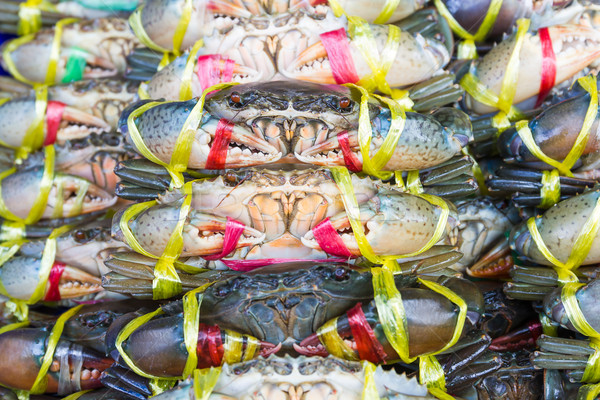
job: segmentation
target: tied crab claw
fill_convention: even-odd
[[[117,197],[84,179],[76,176],[56,173],[52,179],[50,191],[40,218],[70,217],[107,209],[116,203]],[[1,181],[2,189],[2,198],[7,210],[18,218],[25,219],[31,213],[36,201],[36,196],[31,194],[39,194],[41,186],[44,180],[44,168],[37,167],[12,173]]]
[[[197,169],[206,168],[213,168],[211,164],[220,164],[219,159],[226,160],[227,166],[233,168],[244,167],[274,162],[280,159],[283,153],[262,138],[238,124],[233,124],[221,118],[215,118],[209,113],[205,113],[193,139],[191,153],[188,163],[188,167]],[[197,100],[193,100],[185,102],[175,102],[158,105],[147,110],[134,121],[144,142],[150,151],[163,161],[168,163],[174,151],[176,142],[184,123],[189,115]],[[127,127],[127,120],[131,112],[146,102],[140,102],[130,106],[123,112],[119,124],[121,131],[129,133]],[[224,146],[222,140],[218,140],[217,136],[227,138]]]
[[[43,124],[44,136],[44,143],[48,144],[86,137],[93,133],[107,132],[112,128],[104,120],[87,112],[59,102],[51,101],[48,104],[48,113]],[[11,99],[0,106],[0,139],[2,144],[14,147],[21,146],[30,128],[30,123],[36,119],[36,100],[32,97]],[[54,110],[52,122],[48,116],[49,110]]]
[[[225,238],[226,231],[228,224],[227,218],[196,211],[192,209],[186,218],[182,233],[183,239],[183,245],[182,256],[208,256],[221,253],[225,248],[230,247],[230,251],[240,248],[251,246],[262,242],[265,237],[265,233],[244,225],[242,233],[232,248]],[[130,228],[133,235],[144,249],[158,257],[162,254],[179,219],[180,208],[173,205],[157,205],[146,210],[136,216],[135,220],[130,222]],[[124,210],[114,215],[113,224],[113,236],[118,240],[126,242],[126,239],[118,225]]]
[[[130,30],[125,20],[117,18],[102,18],[100,19],[79,21],[64,25],[60,42],[60,48],[56,68],[54,83],[61,83],[65,78],[71,80],[79,80],[83,78],[95,78],[112,77],[124,72],[126,65],[125,56],[140,44],[137,39]],[[50,62],[52,45],[56,32],[52,29],[40,31],[33,36],[32,40],[20,45],[9,54],[18,73],[30,82],[44,83]],[[67,68],[69,60],[74,58],[81,59],[85,62],[81,76],[67,75]],[[6,70],[7,63],[3,56],[2,65]],[[31,60],[39,61],[32,64]]]
[[[397,25],[402,31],[392,65],[385,78],[390,87],[406,87],[429,79],[442,69],[450,60],[453,43],[451,32],[445,20],[431,9],[417,12]],[[356,42],[360,41],[342,29],[321,34],[320,39],[285,62],[279,61],[279,71],[285,78],[304,80],[323,84],[346,83],[354,83],[371,75],[372,71],[362,50]],[[390,32],[388,25],[368,24],[374,38],[377,54],[381,54],[387,43]],[[340,63],[352,66],[351,71],[343,71]],[[347,49],[344,55],[342,50],[334,53],[330,50],[335,46],[342,49]]]
[[[175,377],[182,376],[188,355],[184,341],[183,324],[183,312],[175,315],[164,315],[149,321],[134,331],[122,344],[122,349],[128,356],[133,364],[146,373],[160,377]],[[244,360],[249,360],[261,356],[266,357],[280,350],[281,344],[276,345],[214,325],[199,323],[199,331],[197,345],[198,362],[196,367],[200,369],[219,366],[226,362],[238,362]],[[107,351],[116,359],[120,358],[116,345],[117,336],[123,327],[135,317],[137,313],[129,313],[118,318],[109,328],[106,334]],[[240,346],[237,353],[229,346],[235,344]],[[110,380],[104,384],[110,386],[111,377],[109,372],[104,376]]]
[[[368,202],[359,206],[360,218],[368,241],[375,254],[379,255],[394,254],[406,254],[415,252],[424,247],[433,236],[436,230],[437,222],[441,216],[441,209],[431,204],[426,200],[414,195],[399,193],[384,193],[380,196],[372,197]],[[361,252],[346,212],[330,217],[331,226],[338,234],[346,249],[354,256],[360,256]],[[315,235],[316,227],[302,237],[302,243],[308,247],[327,250],[327,247],[321,247],[320,237]],[[445,228],[445,233],[448,234],[459,222],[454,206]]]
[[[48,281],[45,286],[42,299],[46,301],[57,301],[63,299],[75,299],[102,291],[101,279],[74,267],[54,262],[51,268]],[[8,296],[18,299],[27,300],[31,298],[37,286],[42,265],[42,259],[24,256],[14,256],[3,264],[0,270],[0,280]]]
[[[569,79],[584,69],[600,56],[600,32],[592,28],[579,25],[555,25],[547,28],[547,34],[556,58],[556,71],[553,83],[558,84]],[[516,90],[513,103],[524,110],[533,108],[540,91],[542,79],[542,65],[543,61],[540,31],[536,33],[526,33],[521,51]],[[516,36],[513,35],[500,43],[478,61],[474,69],[474,73],[487,88],[494,93],[499,94],[507,64],[516,42]],[[480,103],[468,93],[464,100],[464,104],[467,109],[478,114],[485,114],[496,111],[497,108]],[[532,103],[518,104],[532,98]]]
[[[69,394],[77,391],[102,387],[99,377],[103,371],[112,365],[114,361],[98,352],[81,346],[65,339],[59,339],[52,362],[46,375],[47,380],[46,393]],[[5,332],[0,335],[0,352],[4,355],[0,361],[0,382],[5,386],[28,391],[33,385],[40,368],[48,343],[50,332],[44,329],[25,328]]]
[[[457,319],[457,310],[454,304],[444,296],[423,288],[399,288],[406,315],[409,356],[414,357],[427,353],[439,351],[449,342],[453,334]],[[363,305],[359,304],[341,316],[326,323],[323,327],[335,329],[356,359],[368,360],[375,363],[385,363],[396,362],[399,357],[384,333],[375,302],[375,300]],[[482,294],[474,283],[458,278],[440,277],[437,282],[449,288],[462,297],[467,304],[467,318],[462,334],[463,336],[477,324],[483,313],[484,303]],[[293,347],[299,354],[327,356],[332,350],[336,356],[344,358],[318,331]]]

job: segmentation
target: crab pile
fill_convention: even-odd
[[[2,44],[0,64],[8,74],[0,77],[0,389],[2,399],[286,399],[465,399],[595,400],[600,394],[600,319],[595,305],[600,297],[600,125],[597,72],[600,61],[600,9],[594,1],[444,0],[329,1],[149,0],[125,2],[0,0],[0,31],[14,36]]]

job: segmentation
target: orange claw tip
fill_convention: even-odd
[[[514,266],[514,262],[508,242],[505,238],[503,238],[498,242],[472,266],[467,268],[466,272],[470,276],[476,278],[490,278],[494,279],[503,278],[508,278],[510,269]]]

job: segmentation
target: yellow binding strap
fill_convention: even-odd
[[[87,389],[89,390],[83,390],[69,395],[63,398],[62,400],[76,400],[80,398],[83,395],[87,393],[92,391],[92,389]]]
[[[496,20],[502,6],[503,0],[491,0],[489,7],[483,20],[476,33],[472,34],[465,30],[455,19],[441,0],[434,0],[434,3],[439,13],[445,18],[453,32],[464,40],[463,42],[458,45],[458,52],[457,57],[460,59],[473,59],[478,58],[475,43],[484,41],[492,28]]]
[[[193,380],[194,396],[195,400],[208,400],[218,381],[221,371],[221,367],[212,367],[205,369],[199,370],[197,369],[193,371]]]
[[[555,169],[551,171],[543,171],[542,180],[541,179],[542,186],[540,194],[542,199],[539,208],[548,208],[552,206],[560,201],[560,179],[558,170]]]
[[[598,101],[597,78],[593,75],[589,75],[578,79],[579,84],[590,94],[590,103],[587,110],[582,127],[570,151],[562,162],[553,159],[546,155],[539,147],[535,141],[526,121],[520,121],[516,123],[517,132],[530,152],[540,160],[557,169],[562,175],[566,176],[573,177],[571,170],[573,166],[580,158],[584,151],[590,136],[592,125],[597,117],[598,109]]]
[[[362,400],[379,400],[380,398],[375,381],[375,373],[377,367],[372,363],[368,361],[361,361],[364,373],[364,382],[362,396]]]
[[[45,392],[47,384],[47,377],[46,375],[53,361],[54,353],[67,320],[77,313],[84,305],[78,305],[78,306],[71,308],[60,316],[55,323],[51,331],[47,342],[45,355],[44,355],[40,369],[32,387],[30,391],[31,394],[41,394]]]
[[[330,354],[342,359],[353,361],[358,361],[359,359],[354,350],[349,346],[346,343],[339,335],[337,328],[338,317],[337,317],[328,321],[318,329],[316,333],[319,338],[320,342],[324,344]]]
[[[134,110],[128,117],[127,122],[128,132],[138,151],[147,159],[166,168],[172,179],[172,185],[177,188],[183,186],[184,182],[182,173],[187,170],[190,155],[195,134],[200,124],[206,95],[216,90],[221,90],[232,86],[239,83],[228,82],[230,83],[221,83],[206,89],[191,111],[183,125],[177,140],[169,164],[165,163],[150,151],[143,140],[135,122],[135,119],[151,108],[164,104],[173,103],[168,101],[160,102],[159,101],[147,103]]]
[[[540,217],[536,218],[532,216],[527,222],[528,230],[538,249],[553,266],[558,274],[559,282],[563,283],[574,282],[578,282],[578,279],[573,272],[584,262],[591,248],[600,227],[600,197],[599,197],[593,210],[588,219],[582,228],[574,243],[570,254],[568,258],[564,263],[557,259],[550,251],[545,244],[537,226],[537,221]]]
[[[517,31],[515,37],[515,45],[509,59],[503,79],[499,95],[493,92],[484,85],[476,75],[476,70],[473,65],[470,71],[461,79],[460,84],[465,90],[470,95],[477,101],[483,104],[499,109],[500,111],[493,119],[493,124],[500,131],[510,126],[510,121],[522,118],[524,116],[512,104],[516,92],[520,62],[520,54],[523,42],[529,28],[530,20],[526,19],[519,19],[517,22]]]
[[[577,291],[587,285],[580,283],[573,282],[563,285],[561,292],[561,300],[569,321],[578,332],[591,338],[590,345],[595,351],[588,359],[581,382],[590,383],[596,383],[600,382],[600,333],[595,330],[588,322],[583,314],[576,296]]]
[[[4,201],[2,193],[2,180],[16,172],[15,167],[1,173],[0,174],[0,216],[8,220],[19,222],[26,224],[31,224],[40,220],[45,210],[50,192],[54,181],[54,171],[55,151],[53,146],[45,146],[45,152],[44,169],[40,186],[39,192],[29,213],[26,218],[21,218],[15,215],[9,210]]]
[[[189,52],[184,69],[180,88],[179,97],[179,101],[185,101],[191,99],[193,95],[191,84],[193,76],[194,70],[197,60],[197,55],[200,49],[203,45],[203,40],[197,41]]]

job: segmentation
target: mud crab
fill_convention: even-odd
[[[194,138],[188,168],[243,167],[274,162],[289,157],[309,164],[330,166],[351,164],[360,171],[363,163],[358,141],[358,130],[360,92],[344,86],[320,85],[296,81],[277,81],[239,85],[219,91],[207,98],[201,123]],[[407,112],[404,128],[391,159],[383,166],[383,170],[407,170],[428,168],[453,158],[471,139],[470,123],[464,114],[454,109],[442,109],[430,115]],[[134,120],[142,139],[150,151],[165,162],[169,162],[181,128],[196,100],[185,102],[172,102],[157,105],[147,110]],[[380,147],[390,127],[390,110],[383,104],[371,99],[369,106],[373,135],[369,152],[372,157]],[[216,134],[224,130],[230,133],[228,147],[216,149]],[[143,104],[134,104],[124,112],[119,124],[122,131],[127,132],[128,115]],[[226,150],[222,161],[216,163],[211,153]]]
[[[278,170],[246,169],[237,173],[193,182],[191,210],[184,228],[182,256],[205,256],[222,253],[226,246],[225,237],[228,221],[233,218],[243,225],[243,232],[233,248],[240,250],[228,258],[259,259],[263,258],[310,259],[326,257],[327,251],[337,256],[343,255],[325,247],[315,230],[318,224],[328,218],[347,250],[344,257],[355,257],[361,254],[344,207],[341,192],[328,169]],[[391,185],[354,175],[351,178],[359,204],[362,224],[366,227],[367,238],[376,254],[407,254],[421,249],[432,237],[441,214],[441,208],[433,205],[423,198],[405,193]],[[177,191],[171,191],[160,197],[159,203],[142,212],[129,222],[133,235],[145,250],[158,256],[162,253],[178,218],[182,195]],[[121,212],[114,218],[113,233],[118,240],[125,240],[120,225]],[[448,233],[458,223],[454,208],[444,230]],[[389,242],[391,232],[395,232],[394,237],[408,236],[410,240]]]
[[[199,51],[196,66],[200,73],[192,83],[204,89],[212,85],[202,81],[202,76],[210,77],[212,68],[217,76],[228,75],[222,79],[243,82],[263,81],[281,77],[308,80],[320,83],[355,83],[371,74],[372,70],[363,51],[354,41],[352,32],[345,17],[336,18],[327,7],[319,6],[261,15],[258,10],[248,10],[215,1],[206,8],[200,6],[192,10],[190,20],[203,22],[188,25],[178,52],[191,48],[195,42],[202,39],[204,45]],[[404,25],[408,31],[401,34],[395,56],[386,78],[391,87],[407,86],[430,78],[450,61],[452,46],[452,36],[446,22],[431,10],[423,10],[398,24],[401,29]],[[173,51],[173,36],[181,15],[182,1],[169,3],[154,1],[146,3],[140,13],[140,24],[150,39],[158,46],[169,51]],[[128,58],[133,68],[127,77],[148,80],[156,72],[157,60],[155,55],[143,51]],[[168,93],[179,93],[179,81],[186,56],[160,75],[149,92],[155,97],[160,86],[169,85]],[[347,71],[337,64],[337,58],[328,54],[328,44],[340,42],[348,44],[346,57],[352,60],[353,68]],[[372,51],[382,52],[391,33],[387,26],[370,24],[374,39]],[[228,63],[227,72],[218,66],[222,61]],[[332,42],[327,38],[335,36]]]
[[[225,364],[221,370],[218,381],[211,394],[230,400],[240,399],[251,400],[280,398],[284,399],[297,397],[305,399],[358,400],[362,398],[365,374],[364,367],[359,363],[331,357],[326,358],[308,357],[279,357],[272,355],[265,359],[260,359],[233,364]],[[424,385],[419,384],[416,378],[411,378],[393,371],[385,371],[379,367],[375,370],[373,377],[378,394],[386,398],[401,399],[433,399]],[[192,379],[181,383],[173,389],[156,396],[158,400],[194,399],[194,385]]]

